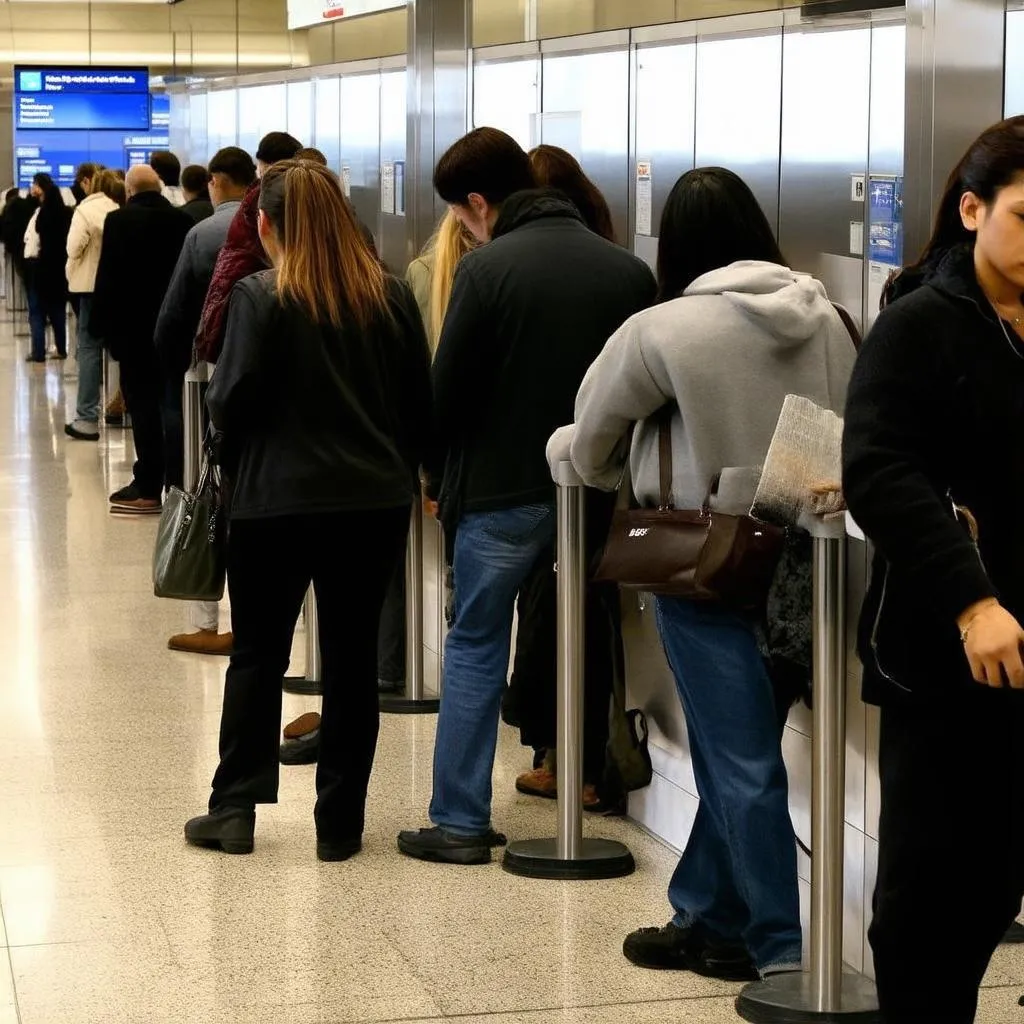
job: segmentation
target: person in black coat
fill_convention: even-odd
[[[555,533],[555,489],[544,451],[553,430],[572,419],[576,394],[589,365],[624,321],[653,301],[657,286],[646,264],[590,230],[570,201],[561,192],[535,189],[529,158],[512,138],[494,128],[480,128],[461,139],[439,161],[434,178],[435,190],[482,245],[460,262],[433,368],[437,446],[428,462],[429,495],[436,498],[447,535],[454,533],[455,618],[445,646],[444,681],[436,745],[431,828],[402,832],[398,841],[403,854],[421,859],[466,864],[487,862],[500,839],[491,826],[491,785],[500,702],[505,687],[515,595]]]
[[[186,236],[193,225],[193,219],[161,196],[162,183],[156,172],[146,166],[132,167],[125,181],[129,198],[125,209],[112,212],[106,219],[90,324],[120,365],[122,390],[132,420],[137,459],[131,484],[110,496],[112,513],[155,514],[160,513],[165,471],[161,407],[162,381],[154,344],[155,327],[164,298]]]
[[[232,288],[224,346],[206,396],[212,425],[222,437],[222,465],[233,481],[227,560],[235,642],[224,690],[219,762],[207,813],[185,824],[187,842],[240,854],[253,850],[256,804],[277,803],[280,765],[276,743],[282,708],[281,677],[287,666],[295,624],[312,581],[320,618],[324,692],[314,811],[320,860],[343,861],[361,850],[366,798],[378,733],[377,632],[385,590],[408,533],[410,509],[419,489],[418,473],[431,424],[430,352],[415,300],[405,283],[389,277],[364,243],[336,175],[308,161],[288,160],[270,167],[261,182],[259,232],[274,267],[246,277]]]
[[[859,629],[865,701],[881,705],[879,760],[881,803],[877,883],[870,931],[881,1011],[886,1024],[926,1021],[967,1024],[975,1019],[979,987],[995,948],[1021,908],[1024,886],[1024,545],[1020,511],[1024,500],[1024,117],[1016,117],[984,131],[954,170],[941,203],[934,235],[918,263],[903,272],[889,288],[888,301],[862,348],[848,393],[844,441],[844,488],[850,511],[875,548],[875,563]],[[943,966],[939,976],[923,936],[942,936]]]
[[[25,270],[31,337],[31,351],[27,358],[29,362],[42,363],[46,357],[46,325],[51,324],[58,356],[62,360],[67,358],[67,341],[66,330],[68,287],[66,276],[67,244],[73,210],[65,205],[61,192],[48,174],[40,173],[33,178],[32,193],[40,204],[37,213],[27,229]]]
[[[17,276],[24,281],[24,255],[26,231],[38,206],[38,200],[32,195],[22,196],[16,187],[7,193],[0,230],[4,247],[7,257],[12,263]]]

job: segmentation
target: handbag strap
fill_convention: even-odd
[[[853,343],[855,350],[859,350],[862,343],[862,337],[858,328],[850,313],[843,307],[833,302],[833,307],[839,316]]]

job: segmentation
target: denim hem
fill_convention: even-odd
[[[758,973],[763,980],[774,975],[788,973],[799,973],[803,971],[802,961],[798,959],[796,960],[787,960],[777,961],[764,966],[758,967]]]
[[[444,831],[460,838],[478,838],[483,839],[487,837],[489,832],[489,827],[482,829],[471,829],[452,826],[434,821],[433,824]]]

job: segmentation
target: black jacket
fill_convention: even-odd
[[[200,197],[187,202],[181,207],[182,211],[188,214],[192,219],[194,223],[198,223],[213,215],[215,207],[209,198]]]
[[[24,237],[33,215],[39,204],[37,199],[31,196],[25,197],[18,196],[5,206],[2,221],[2,238],[4,247],[7,253],[15,262],[16,268],[20,274],[23,270],[24,256]]]
[[[585,373],[612,333],[628,318],[651,303],[657,287],[648,266],[628,252],[588,230],[573,205],[559,191],[531,190],[511,196],[504,205],[490,242],[465,257],[459,266],[433,369],[435,413],[439,445],[428,467],[431,493],[437,493],[442,459],[445,474],[440,488],[444,521],[449,528],[463,512],[488,511],[553,500],[554,487],[545,456],[546,444],[554,429],[572,421],[576,394]]]
[[[124,209],[111,212],[105,222],[100,259],[90,318],[90,330],[103,339],[115,359],[122,359],[126,353],[154,359],[153,339],[158,315],[186,236],[194,224],[192,218],[156,192],[144,192],[132,197]]]
[[[977,284],[971,250],[959,248],[948,255],[917,289],[883,310],[864,345],[849,387],[844,439],[844,488],[852,515],[876,547],[874,569],[860,624],[859,645],[864,668],[864,697],[872,703],[951,696],[973,683],[955,619],[974,602],[995,595],[1016,618],[1024,619],[1024,345],[999,320]],[[979,522],[979,543],[976,547],[953,505],[966,506]]]
[[[69,291],[66,275],[67,251],[67,242],[74,210],[68,206],[57,196],[41,205],[36,222],[36,230],[39,236],[40,249],[38,258],[27,261],[27,279],[29,284],[45,303],[65,302]]]
[[[222,434],[222,463],[233,479],[232,518],[243,519],[408,506],[418,490],[418,469],[431,432],[430,351],[415,300],[404,282],[387,279],[391,318],[382,317],[372,330],[317,324],[295,305],[282,305],[275,294],[273,270],[252,275],[235,285],[230,298],[224,346],[206,396],[213,427]]]

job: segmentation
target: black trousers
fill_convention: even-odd
[[[406,676],[406,558],[407,539],[402,545],[394,566],[384,600],[379,630],[377,672],[379,680],[393,684],[404,684]]]
[[[134,480],[144,498],[160,498],[163,492],[165,477],[164,436],[161,410],[163,389],[162,379],[154,354],[140,345],[140,351],[133,351],[122,356],[119,361],[121,390],[131,419],[136,458],[133,472]]]
[[[1024,890],[1024,694],[976,687],[940,707],[887,707],[882,709],[880,745],[881,808],[878,879],[874,897],[874,917],[869,930],[882,1013],[885,1024],[968,1024],[975,1019],[979,987],[995,948],[1020,909]],[[936,962],[936,948],[941,948],[941,962]]]
[[[515,656],[508,699],[513,705],[520,724],[521,742],[535,749],[555,747],[557,727],[557,580],[554,571],[555,553],[553,548],[543,552],[520,590],[517,603],[518,625]],[[616,584],[589,583],[586,591],[585,638],[583,782],[601,787],[605,774],[613,675],[623,663],[619,590]],[[585,491],[586,509],[586,550],[588,561],[594,561],[604,549],[616,496],[589,489]]]
[[[288,665],[293,633],[309,583],[314,583],[319,618],[323,689],[315,816],[318,838],[329,840],[351,839],[362,835],[367,789],[378,736],[377,633],[385,591],[409,526],[409,507],[391,509],[232,521],[228,545],[228,579],[235,647],[227,673],[220,736],[220,763],[213,780],[210,808],[277,802],[282,698],[281,681]]]

